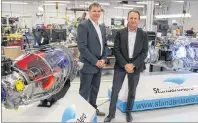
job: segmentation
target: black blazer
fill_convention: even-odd
[[[119,68],[124,69],[124,66],[128,63],[133,63],[135,66],[134,72],[139,73],[146,69],[144,61],[146,59],[148,51],[148,40],[147,35],[142,29],[138,28],[137,27],[136,39],[134,49],[132,62],[129,58],[128,47],[128,28],[124,28],[117,32],[117,33],[114,45],[114,54],[116,59],[115,68]]]
[[[96,30],[95,30],[94,26],[90,20],[89,19],[84,21],[79,25],[79,26],[77,30],[77,45],[80,52],[80,56],[79,58],[82,63],[84,63],[84,67],[80,70],[85,73],[97,73],[100,68],[99,68],[95,65],[97,61],[98,60],[102,59],[106,60],[107,55],[106,54],[106,30],[105,26],[99,25],[100,27],[101,32],[102,36],[103,44],[103,52],[101,57],[101,47],[99,39],[99,37]]]

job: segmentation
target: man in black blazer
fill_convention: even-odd
[[[79,26],[77,30],[77,42],[78,48],[80,52],[80,61],[85,64],[84,65],[82,69],[80,71],[80,87],[79,92],[82,97],[87,100],[89,100],[89,102],[96,110],[97,115],[100,116],[105,116],[105,113],[99,111],[97,108],[96,102],[99,89],[100,86],[101,76],[102,67],[104,66],[106,57],[106,31],[105,27],[98,24],[98,22],[101,12],[101,6],[97,3],[92,3],[89,7],[89,13],[90,17],[89,19],[82,22]]]
[[[140,14],[138,11],[132,10],[133,11],[129,11],[127,21],[128,19],[128,27],[121,30],[117,33],[114,45],[114,52],[116,60],[115,67],[113,82],[111,99],[109,111],[109,115],[105,118],[104,122],[109,122],[115,117],[116,109],[116,104],[118,97],[119,92],[121,88],[126,75],[127,73],[128,77],[128,89],[129,89],[128,93],[128,97],[126,111],[126,121],[130,123],[133,119],[131,114],[131,110],[133,106],[136,92],[136,88],[138,84],[140,75],[140,71],[141,72],[146,68],[145,65],[144,61],[147,56],[148,48],[148,44],[147,35],[142,29],[138,28],[138,26],[140,19]]]

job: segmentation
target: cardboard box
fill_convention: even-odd
[[[17,57],[21,55],[22,51],[21,52],[21,47],[19,46],[10,46],[8,47],[3,47],[3,51],[4,55],[8,57],[9,58],[13,59],[13,60],[17,58]]]

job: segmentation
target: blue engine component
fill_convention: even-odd
[[[46,59],[49,63],[52,68],[57,67],[57,66],[61,68],[65,68],[66,66],[70,65],[69,59],[65,56],[64,52],[60,51],[62,50],[56,49],[52,52],[50,52],[46,53]]]
[[[3,88],[1,88],[1,102],[3,102],[5,100],[6,96],[6,94]]]

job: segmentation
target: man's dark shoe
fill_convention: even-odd
[[[100,112],[97,108],[96,111],[97,116],[105,116],[105,113],[104,112]]]
[[[115,118],[115,115],[108,115],[104,120],[104,122],[111,122],[112,119]]]
[[[132,122],[133,118],[131,114],[131,112],[127,112],[126,115],[126,121],[128,122]]]

